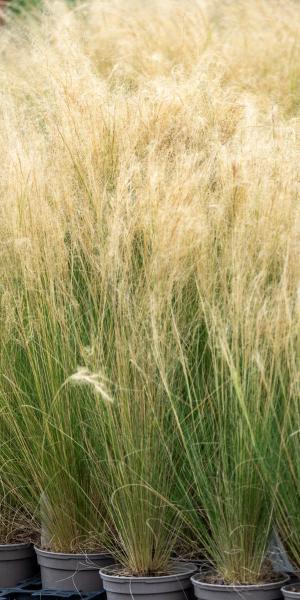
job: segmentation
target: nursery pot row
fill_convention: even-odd
[[[116,565],[101,570],[101,576],[107,595],[107,600],[186,600],[193,597],[203,600],[278,600],[282,599],[281,587],[289,580],[289,576],[283,575],[273,582],[255,585],[221,585],[210,583],[201,575],[196,573],[197,568],[194,564],[175,561],[171,564],[169,574],[153,577],[136,577],[124,576],[121,569]],[[290,597],[286,600],[300,600]]]
[[[14,587],[21,581],[34,575],[37,569],[37,561],[40,566],[43,589],[84,592],[97,591],[105,588],[107,595],[107,600],[130,600],[134,599],[147,600],[186,600],[194,596],[200,600],[280,600],[283,594],[286,600],[300,600],[300,584],[293,584],[285,585],[289,579],[285,574],[271,582],[254,585],[226,585],[214,583],[202,574],[197,573],[197,567],[193,564],[173,560],[167,573],[158,576],[144,577],[127,576],[119,565],[115,565],[111,555],[102,553],[76,554],[67,554],[47,551],[36,548],[26,542],[20,544],[0,545],[0,588]]]

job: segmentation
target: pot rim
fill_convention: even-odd
[[[120,565],[112,565],[104,568],[100,570],[100,574],[103,579],[110,580],[114,580],[120,582],[140,582],[151,583],[159,581],[169,581],[173,579],[181,578],[186,577],[193,574],[197,571],[197,567],[194,563],[177,560],[170,561],[170,563],[178,567],[178,571],[168,575],[146,576],[122,575],[114,574],[110,574],[105,571],[112,568],[116,569],[120,568]]]
[[[34,545],[30,542],[19,542],[21,543],[16,543],[0,544],[0,551],[3,550],[8,550],[21,549],[19,548],[26,549],[31,547]]]
[[[34,549],[36,553],[42,555],[50,557],[55,557],[63,559],[89,557],[98,557],[102,558],[107,557],[111,557],[111,553],[105,551],[96,553],[96,552],[69,553],[52,551],[45,550],[41,549],[34,545]]]
[[[255,584],[216,584],[203,581],[196,579],[193,575],[191,578],[192,583],[199,586],[203,588],[214,589],[220,591],[222,590],[227,591],[235,591],[233,590],[241,591],[254,590],[267,589],[271,589],[277,587],[282,587],[282,583],[283,584],[290,580],[290,577],[285,573],[281,573],[282,578],[277,581]]]
[[[299,597],[300,595],[300,583],[294,582],[296,583],[291,583],[282,587],[281,589],[282,593],[287,592],[292,595],[296,597]],[[288,589],[290,587],[295,585],[299,585],[299,591],[296,592]]]

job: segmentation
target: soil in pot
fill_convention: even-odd
[[[270,581],[266,583],[259,583],[251,585],[227,584],[219,580],[213,573],[208,574],[200,574],[194,575],[191,579],[194,589],[194,593],[195,597],[201,600],[278,600],[282,599],[281,588],[290,578],[285,574],[276,573],[270,577]]]
[[[38,562],[40,566],[41,572],[42,585],[43,589],[54,590],[84,592],[92,592],[101,591],[103,587],[99,571],[106,566],[112,565],[114,561],[110,554],[106,553],[88,553],[70,554],[46,551],[35,547]]]
[[[0,588],[14,587],[21,581],[33,576],[37,570],[37,563],[35,554],[32,543],[16,543],[12,544],[0,544]]]
[[[192,590],[190,578],[196,571],[196,566],[191,563],[186,563],[178,561],[172,561],[166,574],[154,576],[135,576],[125,575],[123,568],[117,565],[112,567],[101,569],[100,574],[103,582],[103,586],[107,594],[107,600],[131,600],[135,599],[146,600],[177,600],[186,600],[192,597]]]

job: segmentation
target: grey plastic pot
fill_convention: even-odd
[[[0,588],[14,587],[22,580],[33,576],[37,569],[36,558],[32,544],[28,543],[20,543],[14,544],[0,545]]]
[[[42,585],[43,589],[67,591],[88,592],[95,592],[103,589],[102,582],[99,573],[99,569],[113,564],[114,561],[110,554],[106,553],[69,554],[45,551],[35,547],[38,562],[40,566],[41,572]]]
[[[281,588],[283,589],[281,590],[285,600],[299,600],[300,598],[300,585],[299,580],[298,582],[292,583]]]
[[[177,561],[172,561],[170,568],[170,574],[162,576],[140,577],[117,575],[120,570],[120,566],[116,565],[108,569],[101,569],[100,574],[103,582],[103,586],[107,594],[107,600],[131,600],[135,599],[144,600],[179,600],[185,600],[191,597],[192,589],[190,578],[195,573],[197,569],[194,564]]]
[[[200,575],[193,576],[191,580],[193,584],[195,597],[201,600],[278,600],[282,598],[281,589],[284,584],[290,579],[286,574],[282,574],[282,579],[275,582],[255,585],[230,585],[214,584],[208,583],[199,579]]]

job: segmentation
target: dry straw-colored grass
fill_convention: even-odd
[[[201,271],[201,279],[207,290],[211,289],[215,275],[212,252],[217,238],[224,248],[221,260],[241,274],[266,268],[271,259],[276,274],[284,263],[291,293],[297,288],[298,179],[299,45],[298,4],[290,2],[221,3],[188,1],[184,2],[142,3],[130,0],[123,2],[88,2],[70,13],[61,2],[51,2],[46,17],[1,31],[1,197],[2,269],[9,280],[20,268],[30,285],[46,266],[53,279],[62,277],[66,268],[66,234],[92,258],[101,244],[111,272],[119,267],[121,240],[127,227],[127,244],[137,229],[150,239],[157,254],[157,268],[164,277],[164,268],[180,279],[192,257]],[[102,259],[97,268],[106,268]]]

